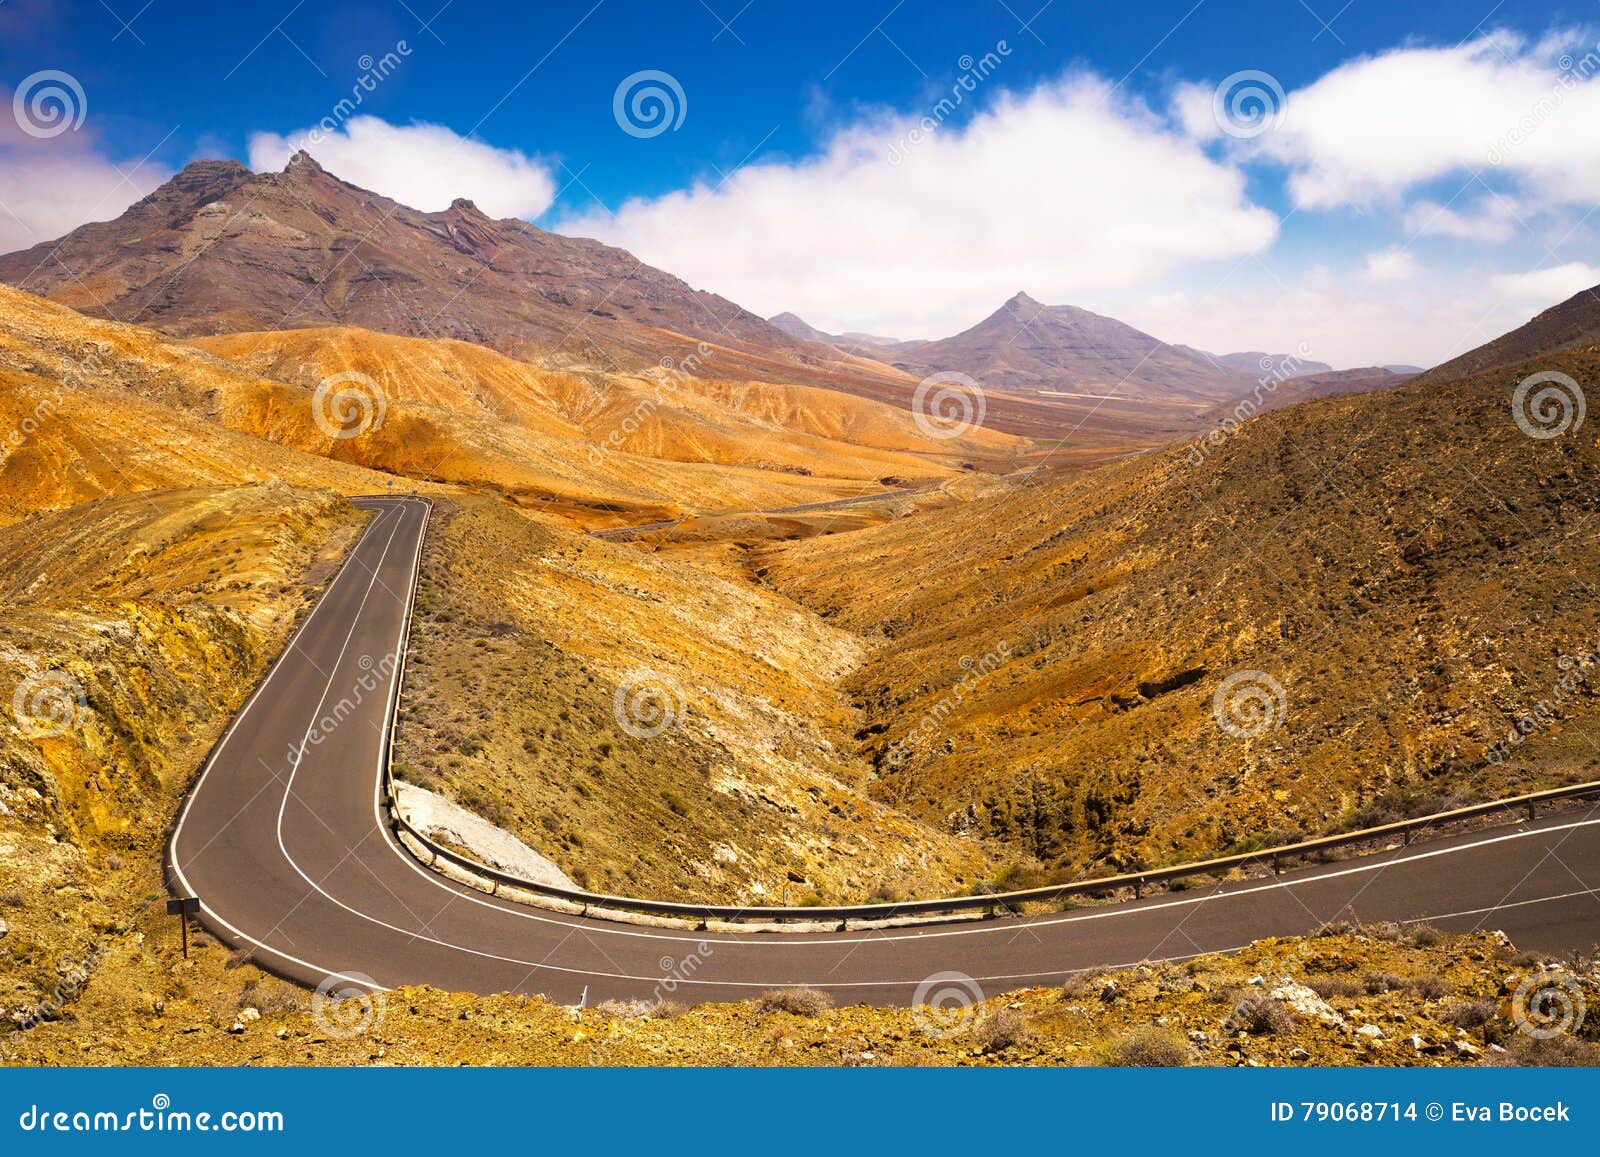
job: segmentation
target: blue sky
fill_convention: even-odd
[[[47,70],[74,80],[83,123],[58,135],[0,133],[0,242],[9,248],[40,241],[90,217],[108,217],[196,156],[232,156],[264,168],[322,123],[313,151],[330,169],[415,204],[449,189],[556,229],[597,234],[762,313],[792,307],[817,324],[934,337],[972,323],[1015,290],[1113,312],[1166,338],[1205,346],[1297,348],[1335,363],[1432,360],[1489,337],[1578,288],[1600,260],[1586,205],[1593,90],[1581,61],[1600,19],[1596,4],[1297,2],[1097,4],[1008,0],[780,4],[774,0],[496,4],[433,0],[203,5],[164,0],[0,3],[0,87],[12,92]],[[1218,133],[1208,119],[1216,83],[1245,69],[1266,73],[1284,122],[1261,135]],[[668,75],[673,126],[625,126],[616,113],[619,84],[644,70]],[[1504,125],[1459,125],[1454,110],[1505,105]],[[1480,157],[1510,132],[1509,162],[1485,166]],[[971,82],[958,107],[939,106],[965,75]],[[359,108],[339,109],[366,76]]]

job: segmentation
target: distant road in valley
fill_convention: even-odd
[[[839,509],[921,493],[928,488],[904,488],[848,498],[824,501],[768,510],[718,512],[697,517],[714,518],[745,516],[771,516]],[[591,531],[591,537],[623,539],[644,533],[671,528],[691,519],[677,519],[634,526]]]
[[[283,654],[220,741],[183,809],[169,845],[169,876],[175,892],[199,897],[205,926],[270,968],[314,986],[332,975],[384,987],[418,984],[482,993],[538,991],[560,1002],[653,996],[668,979],[678,1001],[746,999],[773,987],[804,984],[829,991],[840,1002],[909,1003],[924,980],[939,972],[962,972],[990,995],[1023,985],[1060,983],[1071,972],[1241,948],[1257,938],[1305,932],[1355,911],[1362,920],[1427,920],[1444,930],[1503,929],[1522,947],[1558,951],[1600,944],[1600,895],[1583,880],[1600,880],[1600,820],[1587,808],[1259,879],[1150,897],[1142,901],[1028,917],[829,934],[711,933],[644,927],[529,908],[452,882],[420,865],[392,835],[380,805],[387,734],[399,690],[395,656],[402,647],[429,508],[418,498],[359,499],[374,514],[343,567]],[[341,723],[318,730],[340,703]]]

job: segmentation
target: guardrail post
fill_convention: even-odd
[[[1273,875],[1280,875],[1282,870],[1280,856],[1275,853],[1271,858],[1271,866]]]
[[[1135,900],[1142,898],[1143,891],[1145,880],[1141,877],[1135,880],[1133,888]]]
[[[1529,800],[1526,805],[1527,818],[1531,823],[1536,817],[1536,801]]]

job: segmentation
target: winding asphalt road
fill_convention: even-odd
[[[841,1002],[910,1003],[928,978],[935,987],[966,982],[940,973],[961,973],[988,995],[1027,984],[1057,982],[1074,971],[1239,948],[1260,937],[1304,932],[1353,911],[1363,920],[1427,920],[1446,930],[1503,929],[1522,947],[1556,951],[1600,944],[1600,819],[1589,806],[1524,824],[1466,834],[1291,873],[1109,906],[1032,917],[824,934],[712,934],[634,926],[525,907],[448,881],[419,864],[396,842],[380,814],[381,767],[428,506],[415,498],[361,499],[374,514],[345,565],[219,743],[184,807],[170,842],[168,870],[175,892],[199,897],[205,926],[267,966],[313,986],[331,977],[379,988],[424,983],[451,990],[540,992],[562,1002],[671,993],[679,1001],[743,999],[777,986],[804,984],[827,989]]]

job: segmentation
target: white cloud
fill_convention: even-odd
[[[1150,283],[1189,263],[1237,257],[1266,249],[1278,233],[1275,216],[1248,201],[1242,175],[1133,103],[1117,100],[1098,78],[1074,77],[1020,95],[1004,94],[962,128],[945,124],[918,141],[911,136],[919,118],[879,119],[842,130],[817,157],[795,162],[750,164],[719,185],[704,182],[659,198],[630,200],[613,216],[594,213],[562,221],[561,232],[596,237],[626,247],[643,259],[765,314],[791,308],[812,324],[910,336],[939,336],[975,323],[1020,288],[1047,302],[1069,301],[1103,289]]]
[[[1558,266],[1521,273],[1497,275],[1493,280],[1496,290],[1507,299],[1541,309],[1560,303],[1584,290],[1600,285],[1600,269],[1575,261]]]
[[[1290,166],[1289,188],[1298,206],[1316,208],[1387,203],[1430,181],[1446,178],[1467,182],[1500,174],[1547,204],[1590,203],[1600,197],[1600,54],[1587,50],[1574,34],[1533,43],[1509,33],[1495,32],[1454,47],[1407,47],[1349,61],[1287,97],[1280,125],[1240,148]],[[1179,114],[1186,124],[1199,117],[1180,103]]]
[[[1323,276],[1312,270],[1303,277],[1283,282],[1271,277],[1247,284],[1234,284],[1123,302],[1111,311],[1129,323],[1154,334],[1215,351],[1257,349],[1290,354],[1304,347],[1307,358],[1327,362],[1338,368],[1401,363],[1434,365],[1482,344],[1522,324],[1556,299],[1518,300],[1502,292],[1490,276],[1421,277],[1407,281],[1370,282],[1358,277]]]
[[[254,133],[249,140],[249,164],[258,171],[281,170],[297,150],[305,149],[325,168],[345,180],[426,212],[443,210],[456,198],[469,198],[491,217],[536,217],[551,205],[556,192],[556,183],[546,164],[517,150],[497,148],[462,136],[443,126],[421,123],[398,127],[372,116],[357,116],[331,131],[315,127],[284,135],[267,132]]]
[[[1465,240],[1500,242],[1509,240],[1515,235],[1522,212],[1512,200],[1499,196],[1492,196],[1460,210],[1431,201],[1418,201],[1406,211],[1405,227],[1409,233],[1418,236],[1442,236]]]
[[[0,88],[0,248],[0,252],[12,252],[58,238],[88,221],[113,219],[168,178],[171,172],[153,163],[141,165],[137,160],[115,163],[95,150],[95,144],[84,129],[41,140],[22,132],[11,115],[12,94]]]
[[[1410,280],[1418,274],[1420,267],[1415,256],[1406,250],[1396,247],[1369,253],[1366,258],[1366,277],[1373,282],[1393,282]]]

